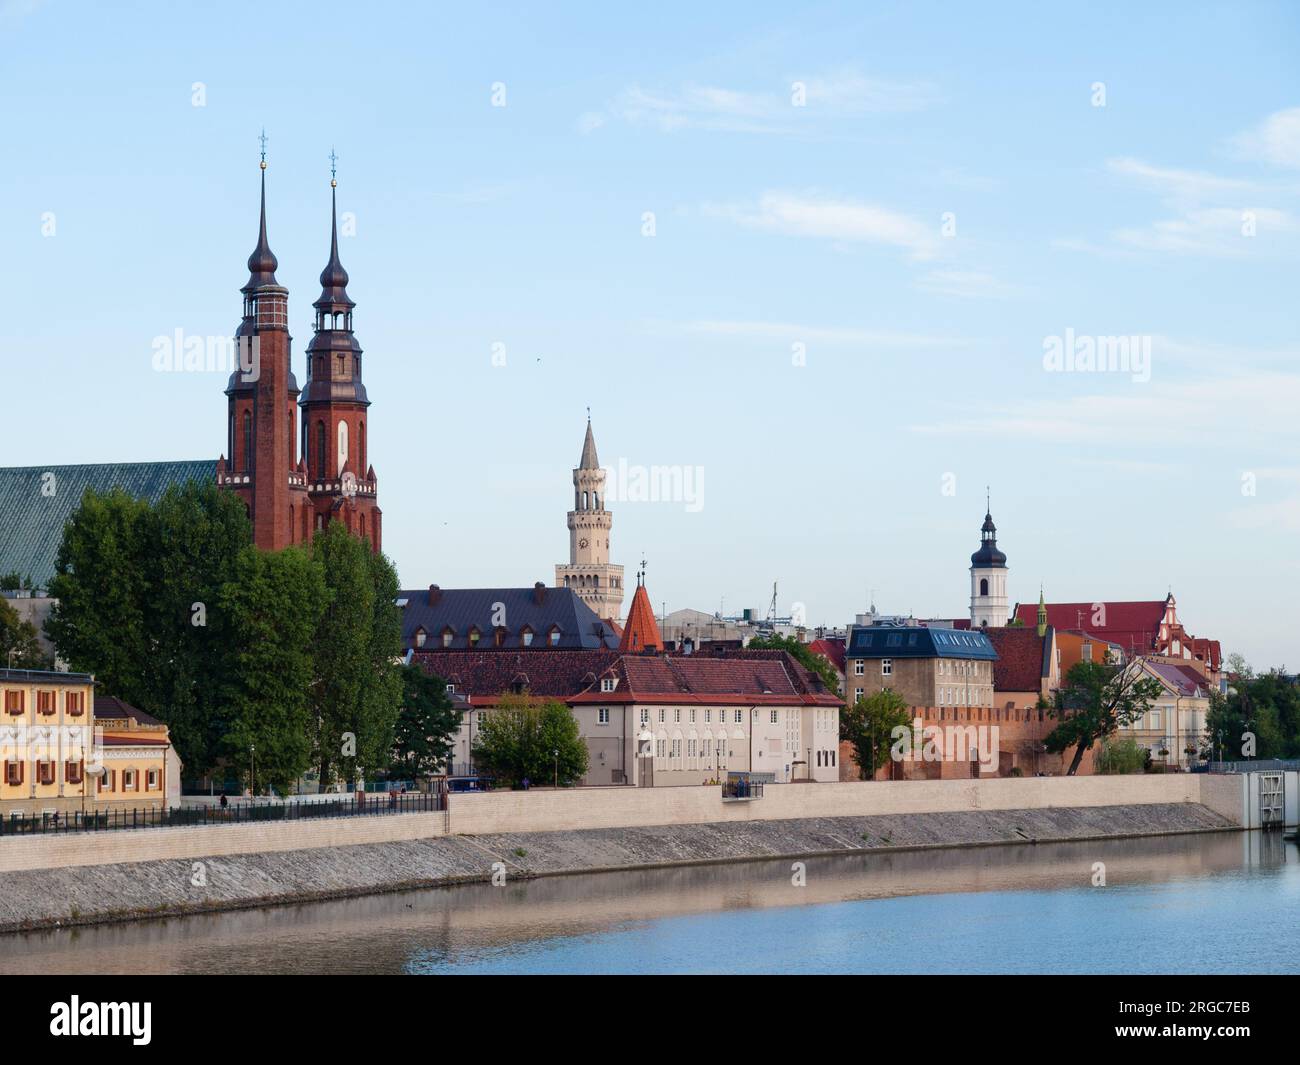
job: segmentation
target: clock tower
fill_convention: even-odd
[[[620,619],[624,595],[622,566],[609,564],[611,514],[604,506],[605,473],[599,463],[589,418],[579,466],[573,470],[574,508],[568,515],[570,550],[569,563],[556,565],[556,586],[570,588],[603,619]]]

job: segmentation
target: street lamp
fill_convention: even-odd
[[[555,762],[555,786],[558,790],[558,762],[559,752],[557,746],[553,751]]]
[[[255,745],[250,742],[250,800],[255,799]]]

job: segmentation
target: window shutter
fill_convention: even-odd
[[[9,783],[9,762],[5,760],[2,764],[2,775],[0,775],[0,781],[7,786]]]
[[[18,762],[18,777],[17,784],[20,785],[24,782],[25,770],[25,762]]]

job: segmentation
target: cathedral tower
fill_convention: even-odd
[[[341,520],[354,535],[369,539],[375,552],[381,550],[381,512],[377,504],[377,478],[368,458],[368,409],[370,404],[362,377],[362,350],[353,332],[353,302],[346,291],[349,277],[339,260],[336,201],[337,180],[331,169],[331,236],[329,260],[321,275],[322,293],[315,303],[314,335],[307,349],[307,384],[301,398],[303,474],[310,494],[310,513],[302,516],[303,538],[309,538],[308,521],[318,530],[334,519]]]
[[[971,557],[971,594],[970,617],[972,628],[1005,627],[1009,618],[1006,582],[1007,574],[1006,555],[997,548],[996,527],[988,509],[981,530],[981,546]]]
[[[570,563],[556,565],[556,587],[570,587],[603,619],[620,619],[624,595],[623,567],[609,564],[610,536],[613,515],[604,507],[606,474],[599,463],[589,417],[579,466],[573,470],[574,509],[569,512],[567,521],[570,537]]]
[[[291,338],[288,331],[287,289],[279,284],[274,273],[279,265],[267,239],[265,139],[263,135],[260,220],[257,246],[248,261],[250,278],[243,288],[243,319],[235,335],[238,363],[228,382],[228,462],[224,455],[217,465],[217,482],[239,494],[248,510],[256,546],[274,551],[299,541],[298,530],[306,502],[305,482],[294,477],[296,432],[295,415],[298,388],[291,369]]]

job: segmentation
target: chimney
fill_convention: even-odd
[[[441,592],[440,587],[436,584],[430,584],[428,592],[428,605],[432,607],[437,605],[441,597]]]
[[[545,597],[546,587],[544,583],[539,581],[535,583],[533,597],[536,604],[541,605]]]

